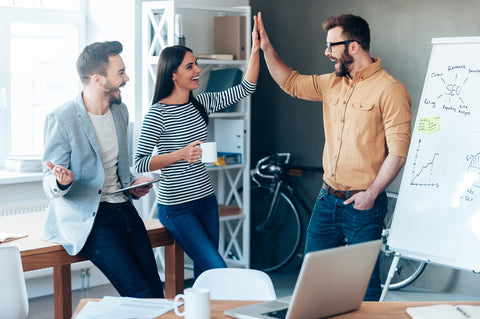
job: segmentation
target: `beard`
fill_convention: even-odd
[[[337,59],[340,67],[340,69],[335,71],[335,72],[338,77],[341,77],[349,75],[349,70],[354,61],[354,59],[348,52],[348,47],[346,47],[341,57]]]
[[[103,86],[104,92],[104,96],[106,96],[107,97],[110,104],[118,104],[122,103],[122,99],[121,94],[118,94],[118,96],[115,95],[119,89],[121,87],[125,85],[125,83],[123,83],[119,86],[118,87],[113,85],[112,84],[111,82],[107,80],[107,83]]]

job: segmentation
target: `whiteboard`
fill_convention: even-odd
[[[480,267],[480,37],[468,37],[464,38],[432,38],[433,47],[412,135],[410,147],[402,178],[396,207],[387,243],[387,247],[401,256],[460,269],[479,271]]]

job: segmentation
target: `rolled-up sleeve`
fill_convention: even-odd
[[[402,157],[407,157],[411,136],[411,122],[412,118],[411,103],[412,103],[410,95],[404,85],[400,82],[395,82],[386,90],[381,98],[381,102],[385,135],[388,152],[388,154],[394,155]]]
[[[295,71],[291,71],[284,83],[282,88],[285,92],[293,97],[313,101],[323,101],[323,96],[321,90],[320,84],[321,76],[317,75],[302,75]]]

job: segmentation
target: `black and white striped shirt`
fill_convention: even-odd
[[[169,105],[158,103],[151,106],[144,119],[134,161],[137,172],[148,172],[151,159],[153,155],[170,153],[185,147],[190,143],[197,140],[206,141],[208,133],[206,124],[198,111],[191,102],[180,105]],[[162,169],[162,175],[170,177],[159,182],[159,191],[156,202],[167,205],[181,204],[205,197],[214,193],[213,187],[206,170],[204,163],[200,162],[191,164],[182,159]],[[241,100],[255,91],[256,85],[244,79],[241,84],[221,92],[203,93],[195,97],[206,109],[207,113],[213,113]],[[156,147],[156,153],[153,152]]]

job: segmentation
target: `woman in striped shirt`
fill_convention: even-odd
[[[227,267],[218,251],[219,233],[219,223],[218,206],[212,185],[204,164],[199,160],[201,156],[201,148],[197,146],[207,139],[208,114],[222,109],[246,97],[255,91],[259,68],[259,44],[256,20],[252,34],[252,48],[248,68],[241,84],[221,92],[199,94],[194,97],[191,91],[199,87],[199,77],[201,70],[192,51],[184,46],[174,46],[165,48],[160,55],[152,105],[144,119],[135,157],[135,167],[138,172],[147,172],[162,169],[162,175],[169,177],[160,182],[157,198],[159,221],[170,231],[182,248],[194,262],[194,277],[197,278],[204,270]]]

